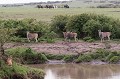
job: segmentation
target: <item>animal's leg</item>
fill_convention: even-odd
[[[70,38],[69,41],[70,43]]]
[[[75,41],[76,43],[76,37],[74,37]]]
[[[36,42],[38,42],[37,37],[36,40],[35,38]]]
[[[30,42],[30,39],[28,37],[28,42]]]
[[[110,41],[110,36],[108,36],[108,40]]]
[[[67,39],[67,37],[65,37],[65,42]]]
[[[101,37],[101,43],[103,41]]]
[[[106,41],[104,40],[106,39],[102,38],[102,42]]]

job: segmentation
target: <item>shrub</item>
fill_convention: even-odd
[[[59,16],[55,16],[52,20],[51,25],[51,30],[58,34],[59,36],[63,36],[62,32],[65,31],[66,31],[65,25],[66,26],[68,20],[68,16],[58,15]]]
[[[98,38],[98,30],[101,29],[104,33],[104,31],[108,31],[112,32],[112,37],[116,38],[120,37],[120,32],[119,34],[118,28],[120,31],[120,21],[118,20],[113,19],[103,15],[90,14],[86,14],[84,13],[85,14],[71,16],[67,23],[66,29],[70,31],[77,32],[79,36],[77,36],[81,38],[84,37],[89,36],[94,38]]]
[[[68,21],[66,27],[66,29],[70,31],[77,32],[79,36],[78,37],[78,38],[83,37],[84,37],[83,28],[84,24],[90,19],[90,16],[89,15],[84,13],[85,14],[71,16]]]
[[[66,56],[62,59],[66,62],[73,62],[75,58],[75,56],[71,55],[64,55]]]
[[[117,63],[120,59],[120,57],[118,56],[113,56],[110,60],[109,62],[112,63]]]
[[[88,54],[84,55],[80,55],[78,58],[78,60],[77,58],[75,62],[77,63],[84,62],[89,62],[93,59],[92,58],[89,54],[87,55]]]
[[[15,48],[17,49],[12,49],[7,51],[7,54],[11,55],[14,59],[15,61],[26,64],[26,63],[29,64],[36,64],[45,63],[47,61],[47,57],[43,54],[39,53],[37,53],[30,48]]]
[[[84,37],[83,40],[87,42],[91,42],[96,41],[90,37]]]
[[[6,63],[4,61],[0,60],[0,62],[2,62],[1,66],[2,65],[0,68],[0,79],[25,79],[30,78],[31,79],[31,77],[35,76],[33,77],[37,76],[40,78],[38,79],[43,79],[44,75],[44,72],[40,69],[31,68],[26,66],[24,66],[20,64],[13,62],[13,65],[11,66],[6,65]],[[32,73],[35,75],[32,76],[28,74]]]
[[[40,53],[38,55],[38,59],[37,60],[41,63],[45,63],[48,59],[44,54]]]
[[[43,41],[48,43],[52,43],[56,41],[54,40],[57,36],[57,34],[55,32],[51,31],[52,32],[48,32],[43,35],[45,36],[42,36],[39,40],[39,41]]]
[[[92,58],[92,59],[96,60],[97,58],[97,60],[106,61],[106,57],[109,55],[110,51],[105,50],[101,49],[99,49],[95,52],[90,54]]]

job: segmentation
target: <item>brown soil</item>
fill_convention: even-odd
[[[21,46],[24,47],[29,47],[38,52],[43,52],[51,54],[74,54],[83,53],[87,53],[95,51],[95,50],[100,48],[102,49],[106,49],[106,47],[105,43],[97,42],[90,43],[86,42],[66,42],[60,41],[62,42],[50,43],[26,43],[22,44],[18,43],[12,44],[14,43],[10,44],[12,43],[8,43],[4,46],[7,48],[11,48],[20,46],[21,48]],[[120,43],[109,43],[109,49],[107,50],[116,51],[120,51]]]

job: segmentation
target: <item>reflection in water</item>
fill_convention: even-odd
[[[46,79],[71,79],[69,75],[66,75],[59,77],[60,76],[55,73],[53,73],[55,72],[50,69],[45,70],[46,73],[45,78]]]
[[[55,79],[55,76],[49,68],[46,72],[45,79]]]
[[[120,79],[120,67],[119,67],[120,65],[91,65],[75,64],[55,64],[57,65],[53,64],[46,64],[44,65],[33,65],[33,67],[41,68],[46,72],[45,79]]]

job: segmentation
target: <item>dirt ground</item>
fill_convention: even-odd
[[[60,41],[62,42],[50,43],[23,43],[25,44],[21,43],[11,43],[13,44],[9,43],[5,44],[5,48],[21,47],[29,47],[38,52],[43,52],[51,54],[72,54],[85,53],[92,52],[96,50],[97,49],[102,48],[100,49],[105,49],[106,47],[105,43],[97,42],[90,43],[86,42],[68,42]],[[107,50],[116,51],[120,51],[120,43],[109,43],[109,47],[111,47]]]

